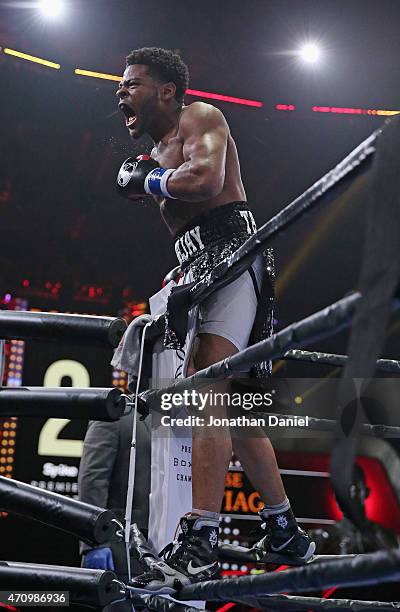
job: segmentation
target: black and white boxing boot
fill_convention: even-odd
[[[216,577],[219,571],[218,554],[218,544],[219,524],[218,520],[194,516],[185,516],[180,519],[179,527],[181,532],[177,541],[166,546],[159,556],[165,560],[156,563],[152,569],[145,573],[132,579],[128,586],[138,593],[153,593],[172,594],[179,590],[182,586]]]
[[[265,536],[255,544],[252,550],[258,561],[270,563],[284,563],[290,565],[301,565],[309,562],[312,558],[316,548],[315,544],[310,538],[298,525],[292,510],[287,502],[285,511],[275,512],[265,508],[258,513],[264,523],[260,526],[265,533]]]

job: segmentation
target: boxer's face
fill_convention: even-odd
[[[148,67],[144,65],[136,64],[127,67],[124,73],[123,78],[116,93],[119,99],[119,108],[123,112],[125,119],[125,123],[129,131],[131,137],[135,139],[146,133],[151,133],[151,128],[157,123],[157,119],[161,111],[159,91],[160,83],[155,80],[148,72]]]

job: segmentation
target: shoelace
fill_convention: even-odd
[[[177,540],[175,540],[166,546],[161,552],[159,556],[163,558],[169,564],[177,560],[181,561],[184,560],[187,554],[190,553],[190,549],[197,546],[201,544],[201,539],[193,535],[187,536],[180,534]]]

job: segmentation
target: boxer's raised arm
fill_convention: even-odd
[[[216,196],[222,191],[225,177],[225,166],[227,145],[229,130],[227,123],[222,113],[214,107],[203,103],[194,103],[186,109],[182,116],[179,131],[183,141],[183,151],[184,163],[168,178],[167,189],[174,198],[193,202],[208,200]]]
[[[213,106],[202,103],[194,103],[187,107],[182,115],[179,127],[178,136],[182,143],[184,162],[177,168],[160,168],[156,161],[148,156],[130,157],[122,164],[117,179],[117,188],[120,193],[128,198],[135,199],[146,194],[161,197],[168,197],[191,202],[202,202],[215,197],[223,190],[224,185],[227,144],[229,135],[229,129],[223,114]]]

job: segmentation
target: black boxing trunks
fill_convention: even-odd
[[[274,273],[273,250],[269,249],[258,256],[248,269],[226,286],[215,291],[199,305],[199,320],[198,333],[213,333],[227,338],[240,350],[270,336],[273,328]],[[185,294],[185,289],[206,276],[212,281],[212,270],[225,259],[234,253],[256,230],[256,225],[251,211],[245,202],[234,202],[207,211],[194,218],[175,236],[175,250],[180,266],[181,276],[178,283],[181,294],[177,294],[178,298]],[[187,315],[184,311],[184,300],[169,301],[166,316],[166,324],[164,344],[167,348],[181,349],[186,332],[185,323]],[[270,362],[254,365],[251,374],[259,378],[269,377],[270,373]]]

